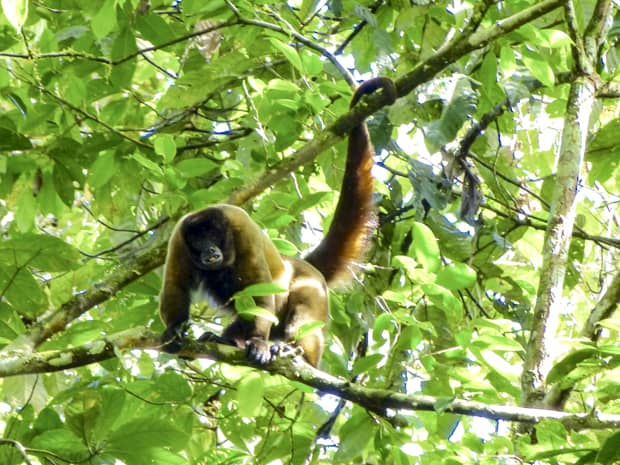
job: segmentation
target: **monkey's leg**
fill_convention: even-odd
[[[303,303],[289,304],[290,311],[285,329],[285,342],[294,344],[302,348],[304,357],[312,366],[317,367],[321,358],[324,346],[324,338],[322,328],[316,328],[305,334],[300,338],[298,332],[304,325],[318,321],[325,321],[327,316],[326,304],[320,300],[313,300],[316,307]]]

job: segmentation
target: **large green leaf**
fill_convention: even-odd
[[[186,433],[175,427],[174,422],[168,419],[151,417],[141,417],[124,424],[111,433],[108,439],[106,448],[108,452],[118,453],[122,456],[132,456],[132,454],[151,449],[164,447],[169,448],[174,451],[182,449],[190,438]]]
[[[37,234],[23,234],[0,243],[0,261],[5,264],[10,264],[16,267],[31,267],[43,271],[50,271],[54,272],[71,270],[79,266],[80,253],[75,248],[66,242],[53,236]]]
[[[264,387],[264,383],[261,375],[257,372],[252,372],[240,380],[237,386],[237,395],[238,411],[241,416],[249,418],[257,416],[260,412],[261,407],[263,403]]]

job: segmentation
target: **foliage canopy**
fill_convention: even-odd
[[[1,0],[0,31],[0,369],[0,463],[186,464],[457,463],[612,463],[620,459],[619,319],[614,314],[620,299],[619,239],[620,145],[618,10],[606,0],[408,1],[293,1]],[[355,271],[355,283],[331,294],[331,322],[325,329],[330,343],[320,368],[332,376],[275,369],[280,376],[237,363],[183,360],[145,348],[143,341],[163,330],[156,308],[166,241],[175,219],[189,210],[224,201],[243,204],[284,254],[304,254],[331,220],[343,169],[345,130],[366,115],[376,149],[377,203],[380,219],[373,252]],[[400,99],[389,108],[370,98],[360,111],[348,113],[352,85],[372,75],[387,75],[396,81]],[[218,329],[227,319],[200,303],[193,308],[196,328]],[[552,409],[587,415],[583,422],[567,422]],[[367,391],[357,397],[330,376]],[[548,409],[537,414],[518,406]],[[518,431],[508,419],[526,426]]]

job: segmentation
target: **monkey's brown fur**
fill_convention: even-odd
[[[366,126],[364,122],[350,131],[347,160],[340,196],[330,228],[319,246],[303,260],[280,255],[270,240],[243,209],[229,205],[214,205],[186,216],[179,221],[169,243],[164,280],[160,298],[160,314],[166,328],[162,339],[169,351],[180,349],[184,326],[188,320],[192,291],[203,290],[217,303],[234,310],[230,300],[234,294],[252,284],[275,282],[288,291],[277,295],[254,297],[256,305],[274,314],[280,322],[274,327],[268,319],[257,317],[249,321],[238,317],[218,337],[208,333],[203,339],[213,339],[245,348],[251,361],[262,364],[268,363],[274,356],[269,341],[293,342],[302,347],[307,361],[316,367],[319,363],[324,346],[322,329],[317,328],[297,339],[296,335],[302,325],[315,321],[326,322],[328,318],[328,285],[342,279],[352,261],[359,259],[366,249],[370,230],[374,227],[375,217],[372,203],[373,181],[371,174],[373,152]],[[362,96],[381,88],[391,103],[396,98],[396,91],[393,82],[386,78],[377,78],[365,82],[356,90],[351,105],[355,105]]]

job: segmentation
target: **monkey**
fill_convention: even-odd
[[[373,189],[372,169],[374,152],[366,126],[364,121],[350,130],[345,169],[340,196],[329,228],[319,245],[303,259],[280,255],[273,243],[242,208],[225,204],[215,204],[185,216],[177,223],[169,241],[160,300],[160,315],[165,327],[162,339],[164,351],[175,352],[180,349],[188,321],[192,292],[203,291],[211,301],[234,312],[233,295],[251,285],[262,283],[276,283],[283,292],[272,295],[254,297],[255,304],[276,317],[278,323],[259,315],[252,319],[244,319],[238,314],[220,336],[205,332],[199,339],[231,344],[245,350],[249,361],[264,366],[276,358],[276,341],[301,347],[306,361],[317,368],[324,348],[323,329],[317,325],[297,337],[300,327],[313,322],[327,323],[329,308],[328,287],[341,282],[347,273],[352,262],[361,258],[368,246],[371,233],[376,224],[372,195]],[[396,87],[389,78],[374,78],[361,84],[354,93],[351,103],[352,108],[363,96],[381,89],[387,102],[391,104],[396,100]]]
[[[327,286],[323,276],[302,260],[281,256],[273,243],[243,209],[232,205],[216,204],[186,216],[180,220],[169,242],[164,279],[160,300],[160,314],[166,326],[163,341],[179,342],[179,331],[188,320],[192,290],[204,289],[212,300],[221,305],[231,308],[230,300],[235,293],[253,284],[273,282],[288,291],[280,294],[254,297],[256,305],[274,314],[282,322],[272,330],[272,321],[258,316],[252,321],[238,317],[224,331],[219,338],[207,333],[199,339],[232,344],[246,349],[250,360],[260,364],[266,364],[272,357],[271,347],[268,343],[270,336],[275,340],[292,341],[299,327],[306,322],[315,320],[327,321]],[[322,346],[322,335],[318,331],[303,338],[300,344],[310,363],[317,364]],[[168,343],[167,348],[173,351],[176,347]]]

